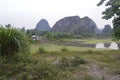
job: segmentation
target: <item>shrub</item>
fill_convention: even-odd
[[[20,57],[16,56],[11,57],[7,59],[3,58],[5,57],[0,57],[0,73],[1,77],[0,75],[0,80],[11,80],[9,79],[14,80],[20,80],[20,79],[11,79],[17,77],[19,77],[14,75],[18,75],[22,73],[20,72],[23,72],[23,69],[25,72],[25,69],[26,71],[25,66],[32,62],[30,60],[29,58],[30,57],[28,57],[24,55]],[[26,74],[22,74],[23,76]],[[24,80],[22,78],[21,80]]]
[[[0,56],[5,56],[9,57],[15,55],[15,54],[20,52],[25,53],[27,50],[28,52],[28,44],[27,37],[21,32],[16,29],[9,27],[7,28],[6,26],[5,28],[1,26],[0,29]]]
[[[74,67],[76,67],[80,65],[81,64],[85,64],[85,61],[81,58],[77,56],[76,56],[72,59],[71,64],[71,66]]]
[[[90,75],[87,75],[87,73],[83,78],[82,80],[105,80],[103,79],[94,78]]]
[[[29,74],[27,76],[31,75],[31,79],[29,80],[58,80],[57,77],[58,75],[59,77],[59,72],[57,68],[53,65],[45,61],[41,61],[39,62],[40,64],[35,65],[33,64],[27,65],[27,71],[25,71]]]
[[[113,73],[116,75],[120,75],[120,69],[116,68],[117,69],[113,69]]]
[[[45,47],[39,47],[39,53],[45,54],[47,51],[43,48]]]
[[[15,58],[17,58],[17,57],[13,56],[15,57],[14,59],[12,56],[10,61],[2,57],[0,57],[0,80],[72,80],[70,79],[71,75],[71,71],[69,70],[67,70],[59,68],[59,66],[51,64],[51,62],[43,59],[37,60],[39,59],[35,60],[37,59],[33,58],[33,56],[24,56],[23,54],[23,57],[18,57],[18,58],[17,62],[16,63]],[[37,61],[37,63],[35,62]]]
[[[82,58],[75,56],[77,57],[72,58],[74,59],[61,58],[60,61],[59,67],[63,69],[72,67],[76,67],[80,65],[81,64],[85,64],[86,63]]]
[[[60,62],[59,67],[62,69],[70,67],[70,61],[66,58],[61,58]]]
[[[120,54],[118,57],[118,60],[120,60]]]
[[[65,47],[64,47],[60,50],[64,52],[68,51],[69,50]]]

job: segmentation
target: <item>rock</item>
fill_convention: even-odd
[[[43,19],[41,19],[37,24],[35,30],[38,31],[50,31],[51,28],[50,27],[47,20]]]
[[[102,32],[103,35],[111,35],[112,33],[112,29],[110,25],[105,25],[105,26]]]
[[[64,32],[69,33],[80,34],[89,33],[87,34],[92,33],[94,34],[95,33],[97,28],[96,24],[93,20],[88,17],[81,18],[78,16],[69,16],[71,17],[66,17],[62,19],[61,19],[55,23],[55,24],[52,29],[53,32]]]
[[[74,28],[73,26],[76,24],[78,24],[80,20],[80,17],[78,16],[72,16],[70,17],[66,17],[62,19],[61,19],[55,23],[55,24],[52,29],[52,31],[57,32],[72,32]]]

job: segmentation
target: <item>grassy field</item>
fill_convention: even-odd
[[[107,77],[104,75],[109,74],[109,78],[111,75],[115,75],[117,73],[118,76],[120,72],[120,52],[119,50],[115,51],[114,50],[102,49],[103,50],[99,49],[89,48],[78,47],[66,46],[62,46],[50,44],[46,44],[42,45],[39,45],[38,50],[39,48],[39,47],[43,47],[43,48],[46,52],[46,53],[41,55],[39,58],[41,57],[43,60],[43,58],[46,59],[46,60],[52,62],[50,61],[58,60],[62,58],[65,58],[70,59],[76,56],[81,58],[87,62],[84,66],[83,64],[81,69],[85,70],[84,69],[86,70],[84,71],[83,72],[83,73],[92,78],[91,79],[91,80],[95,80],[93,79],[97,80],[101,79],[102,80],[102,77],[106,77],[105,78]],[[90,74],[89,73],[89,68],[86,67],[94,68],[94,64],[95,65],[102,70],[99,70],[102,72],[97,71],[97,68],[96,71]],[[100,77],[94,78],[93,75],[94,74],[96,76],[102,76]],[[84,74],[83,80],[89,80],[89,79],[85,79],[85,77],[85,76]],[[105,72],[107,73],[103,75],[102,73],[103,73]],[[96,73],[99,73],[99,75],[96,75]],[[110,80],[110,78],[104,80],[108,80],[108,79]],[[90,66],[93,65],[92,67]]]
[[[68,46],[63,46],[52,44],[47,44],[36,43],[29,45],[31,46],[30,50],[30,54],[22,55],[18,55],[22,57],[16,57],[16,56],[10,60],[5,60],[2,58],[0,58],[0,80],[120,80],[120,76],[119,78],[120,72],[120,50],[114,50],[102,49],[88,48]],[[88,40],[86,40],[86,43],[95,43],[99,41],[95,40],[93,42]],[[77,40],[74,39],[70,41],[80,41],[82,40]],[[105,40],[101,40],[102,42],[107,41]]]

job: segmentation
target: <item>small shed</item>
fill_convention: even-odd
[[[33,35],[31,36],[32,40],[42,40],[40,39],[42,38],[37,35]]]

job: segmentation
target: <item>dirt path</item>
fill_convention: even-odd
[[[111,75],[107,72],[107,68],[102,69],[102,68],[97,65],[93,64],[91,64],[86,68],[88,68],[89,74],[93,77],[97,79],[104,80],[120,80],[120,75]]]

